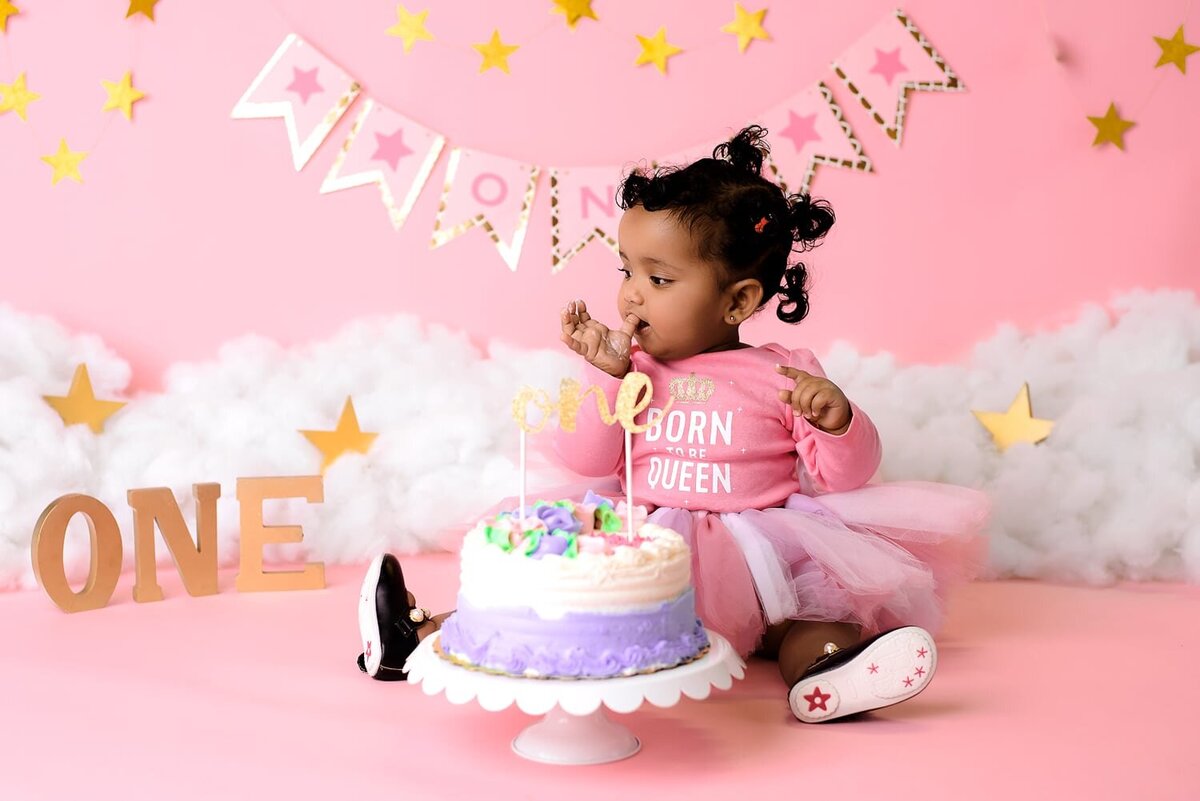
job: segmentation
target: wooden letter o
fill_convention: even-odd
[[[43,511],[35,527],[32,542],[32,561],[36,579],[54,603],[67,613],[102,608],[109,602],[117,584],[122,564],[122,545],[118,523],[109,509],[100,501],[90,496],[79,494],[69,494],[56,499]],[[67,579],[64,562],[64,545],[68,523],[76,513],[86,516],[90,534],[90,565],[86,584],[80,592],[74,592]]]

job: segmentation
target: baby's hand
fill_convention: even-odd
[[[571,349],[582,356],[592,365],[617,378],[623,378],[629,371],[631,362],[630,353],[633,335],[640,320],[635,314],[628,315],[618,330],[612,330],[589,316],[584,301],[571,301],[562,311],[561,318],[562,330],[561,339]]]
[[[795,380],[795,389],[778,391],[780,400],[790,405],[796,414],[802,415],[818,428],[832,434],[840,435],[848,429],[852,414],[849,400],[839,387],[829,380],[792,367],[776,365],[777,371]]]

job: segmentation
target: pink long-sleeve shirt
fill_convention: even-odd
[[[876,429],[866,414],[853,403],[850,427],[838,436],[818,429],[778,399],[778,390],[794,388],[795,381],[775,371],[775,364],[785,364],[819,376],[826,375],[810,350],[789,350],[772,344],[703,354],[668,363],[661,362],[636,349],[632,355],[633,367],[652,379],[654,390],[651,404],[636,420],[642,424],[658,420],[659,426],[632,436],[633,496],[638,503],[717,512],[736,512],[781,506],[793,492],[847,491],[864,485],[880,465],[881,447]],[[624,431],[620,424],[605,425],[590,397],[579,411],[575,433],[555,432],[554,449],[566,467],[587,476],[619,476],[624,490],[625,479]],[[621,382],[594,367],[584,366],[584,382],[600,387],[612,409]],[[664,417],[663,408],[671,396],[675,401]],[[811,482],[802,478],[801,465]]]

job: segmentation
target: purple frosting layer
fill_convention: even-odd
[[[460,594],[457,611],[442,624],[439,641],[443,650],[476,665],[514,675],[525,675],[530,671],[540,676],[603,678],[674,666],[695,657],[709,642],[695,611],[693,590],[689,589],[675,599],[656,608],[615,614],[571,612],[558,619],[543,619],[529,608],[480,609],[470,605]]]

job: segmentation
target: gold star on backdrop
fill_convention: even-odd
[[[762,26],[763,19],[768,9],[764,8],[752,13],[746,11],[740,3],[735,3],[735,19],[720,29],[724,32],[737,35],[739,52],[744,52],[752,40],[757,39],[770,41],[770,37]]]
[[[1088,119],[1097,127],[1097,134],[1092,146],[1098,146],[1105,143],[1111,143],[1120,149],[1124,149],[1123,137],[1126,131],[1136,124],[1131,121],[1122,119],[1115,108],[1115,103],[1111,103],[1104,117],[1095,117],[1089,116]]]
[[[347,397],[336,429],[332,431],[321,431],[303,430],[299,431],[323,453],[322,473],[344,453],[350,451],[366,454],[378,434],[361,431],[351,398]]]
[[[129,6],[127,11],[126,18],[130,17],[137,13],[139,13],[153,21],[154,21],[154,12],[155,6],[159,0],[129,0]]]
[[[26,73],[21,72],[13,83],[9,84],[0,83],[0,114],[10,111],[15,111],[22,120],[27,120],[26,111],[28,104],[39,99],[40,94],[29,91],[26,86]]]
[[[127,404],[122,402],[99,400],[95,398],[86,364],[79,364],[76,369],[67,396],[43,396],[45,401],[58,412],[65,425],[86,424],[96,433],[101,433],[108,418]]]
[[[1181,73],[1186,74],[1186,60],[1188,56],[1200,50],[1200,46],[1192,45],[1184,40],[1184,28],[1181,24],[1171,39],[1166,39],[1155,36],[1154,40],[1163,50],[1155,66],[1157,68],[1169,64],[1177,66]]]
[[[398,19],[397,23],[386,29],[386,34],[403,39],[404,53],[409,53],[417,41],[434,41],[434,37],[425,25],[425,20],[429,12],[425,10],[415,14],[411,13],[402,4],[397,6],[396,11]]]
[[[553,0],[552,13],[563,14],[570,29],[575,29],[581,17],[599,21],[591,6],[592,0]]]
[[[1007,411],[1003,413],[971,410],[972,412],[991,435],[996,446],[1002,452],[1017,442],[1027,442],[1033,444],[1040,442],[1048,437],[1054,425],[1054,421],[1033,418],[1028,383],[1025,383]]]
[[[636,37],[643,48],[634,65],[640,66],[649,63],[654,63],[661,73],[666,74],[667,70],[667,59],[682,52],[682,49],[669,44],[666,40],[665,27],[661,27],[654,36],[649,38],[638,35]]]
[[[494,29],[491,39],[488,43],[475,44],[471,46],[482,55],[483,59],[479,72],[483,73],[494,66],[509,74],[507,58],[518,49],[519,45],[507,45],[502,42],[498,30]]]
[[[7,33],[7,26],[9,17],[20,13],[20,9],[10,2],[10,0],[0,0],[0,32]]]
[[[52,185],[56,184],[64,178],[69,178],[82,185],[83,180],[79,170],[79,164],[87,157],[87,153],[82,151],[77,152],[69,150],[65,138],[60,141],[59,150],[54,154],[40,157],[42,160],[53,168]]]
[[[102,111],[120,109],[127,120],[132,120],[132,105],[144,98],[145,94],[132,86],[131,79],[131,72],[127,71],[118,83],[102,80],[102,84],[109,94]]]

